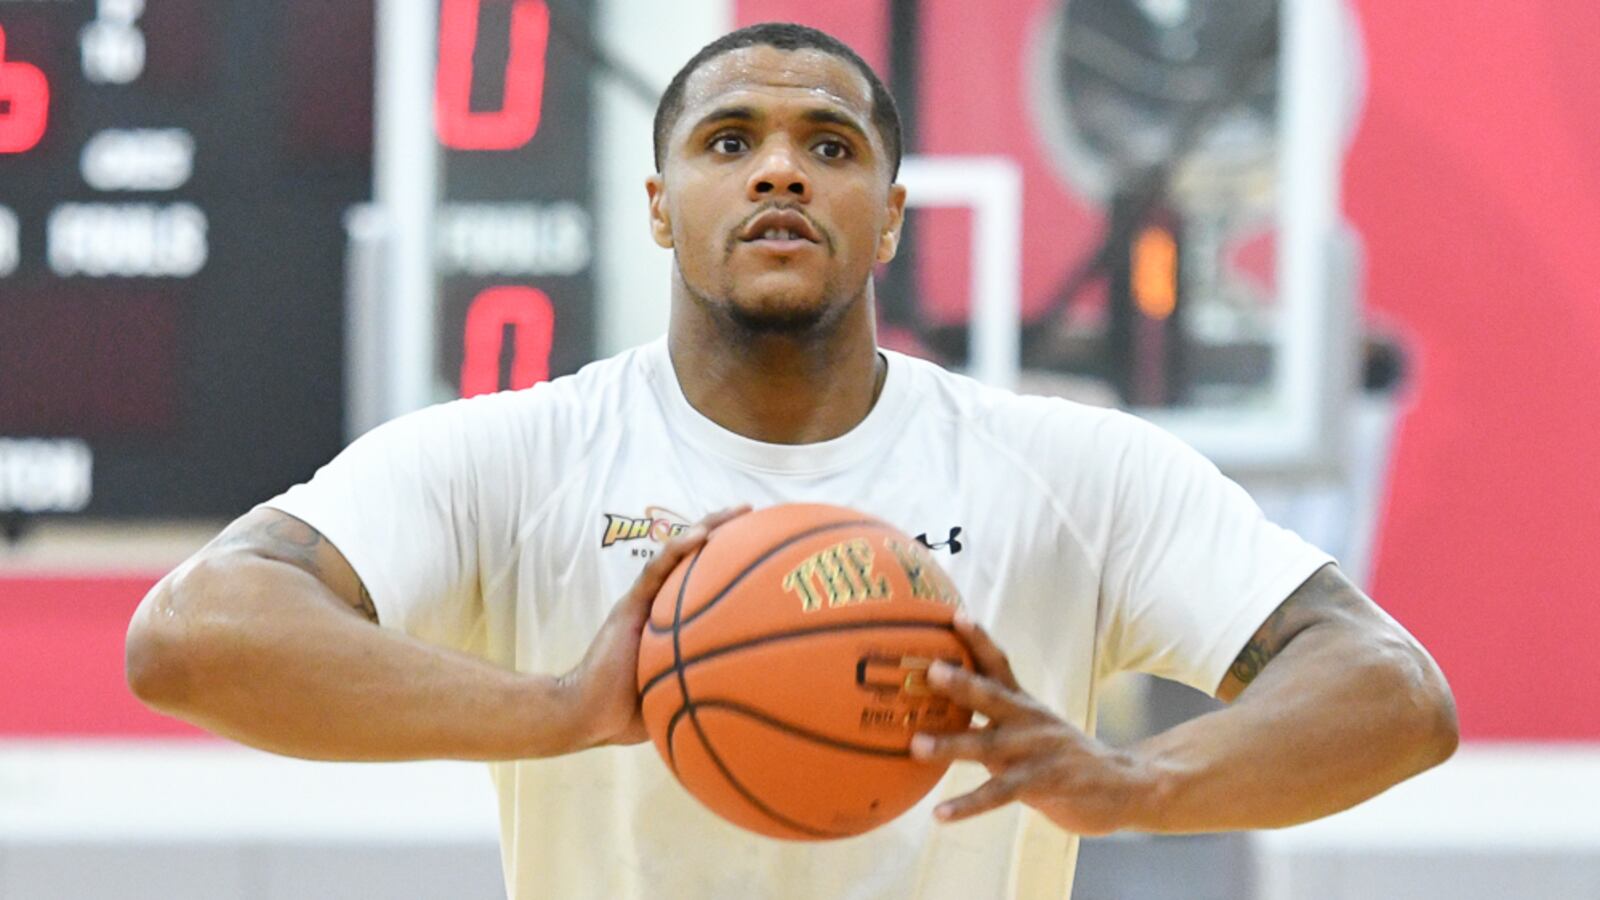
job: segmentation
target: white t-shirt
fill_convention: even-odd
[[[828,502],[864,510],[927,540],[963,595],[965,605],[1007,651],[1020,684],[1073,725],[1092,730],[1098,682],[1119,669],[1154,673],[1212,693],[1243,645],[1271,611],[1329,557],[1267,521],[1244,492],[1181,442],[1127,414],[992,389],[914,358],[887,352],[887,378],[877,405],[855,429],[837,439],[805,446],[763,444],[723,429],[692,409],[679,388],[664,339],[534,388],[444,404],[392,421],[358,440],[311,479],[268,503],[313,525],[344,553],[371,593],[384,625],[524,671],[564,673],[578,662],[607,613],[672,526],[737,503]],[[982,768],[958,763],[925,801],[888,825],[860,837],[823,843],[791,843],[760,837],[724,822],[691,798],[648,744],[495,765],[507,889],[513,898],[1042,898],[1069,894],[1078,840],[1019,804],[950,826],[934,822],[932,805],[982,783]]]

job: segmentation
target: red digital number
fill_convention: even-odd
[[[19,154],[29,151],[39,143],[46,131],[49,102],[49,86],[45,74],[37,67],[25,62],[5,62],[5,32],[0,28],[0,154]]]
[[[443,0],[439,26],[440,37],[435,100],[436,125],[441,142],[458,150],[507,150],[521,147],[533,138],[539,126],[549,30],[549,11],[544,0],[512,0],[509,51],[504,78],[504,95],[501,110],[474,113],[470,107],[473,65],[482,0]]]
[[[507,326],[511,326],[514,333],[514,350],[509,389],[526,388],[549,378],[549,358],[553,342],[554,312],[551,301],[544,292],[528,287],[502,286],[484,290],[470,304],[465,318],[464,353],[461,375],[461,396],[469,397],[501,390],[500,363]]]

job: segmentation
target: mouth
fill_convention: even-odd
[[[761,248],[781,252],[791,252],[822,243],[821,234],[805,215],[794,209],[770,209],[756,216],[738,234],[739,241]]]

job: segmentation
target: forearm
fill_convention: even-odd
[[[308,573],[283,563],[237,555],[187,565],[163,581],[142,604],[130,628],[127,653],[130,685],[150,706],[246,744],[278,753],[316,759],[383,760],[426,758],[501,759],[551,755],[574,749],[581,742],[556,678],[521,674],[375,626],[344,609],[330,590]]]
[[[1447,758],[1456,746],[1454,708],[1441,674],[1424,652],[1401,634],[1377,639],[1335,627],[1313,627],[1295,637],[1232,706],[1188,721],[1130,749],[1141,778],[1138,820],[1129,826],[1144,831],[1173,833],[1278,827],[1296,824],[1348,808]]]

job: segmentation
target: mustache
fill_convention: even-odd
[[[729,231],[725,244],[725,252],[730,255],[736,246],[741,242],[740,237],[754,220],[765,213],[776,210],[796,213],[805,219],[821,238],[823,244],[831,256],[834,251],[834,239],[832,234],[812,217],[800,206],[790,203],[772,202],[759,206]]]

